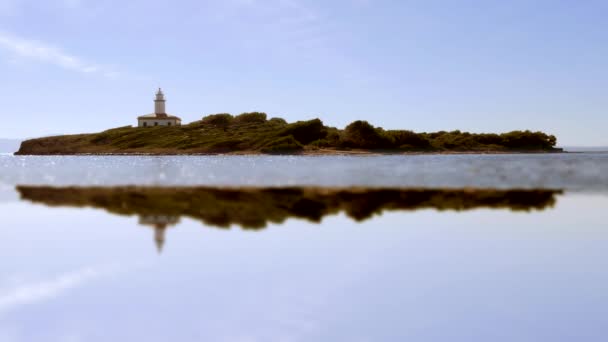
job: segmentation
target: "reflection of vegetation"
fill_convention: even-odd
[[[482,190],[464,189],[460,190],[424,189],[337,188],[294,187],[282,188],[228,188],[194,187],[173,188],[157,187],[89,187],[85,188],[69,187],[65,188],[18,186],[22,199],[53,206],[68,206],[101,208],[115,214],[126,215],[139,215],[142,220],[154,225],[165,225],[175,223],[182,216],[200,220],[208,225],[226,227],[236,224],[248,229],[264,228],[269,222],[280,223],[291,217],[307,219],[319,223],[324,216],[344,212],[354,220],[361,221],[386,211],[430,209],[459,211],[480,208],[509,209],[516,211],[542,210],[554,205],[558,191],[546,190]]]
[[[244,152],[267,153],[296,153],[319,150],[323,152],[342,151],[353,149],[394,152],[417,151],[425,152],[460,151],[555,151],[556,137],[540,132],[518,131],[502,134],[474,134],[460,131],[427,133],[417,133],[406,130],[386,130],[372,125],[365,121],[355,121],[342,130],[326,126],[318,119],[289,123],[279,118],[267,119],[267,114],[255,112],[233,116],[229,114],[218,114],[207,116],[198,121],[183,126],[138,128],[126,127],[111,129],[100,133],[63,136],[34,139],[23,142],[18,154],[69,154],[92,153],[146,153],[169,154]]]

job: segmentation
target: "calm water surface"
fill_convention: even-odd
[[[608,153],[557,155],[324,157],[0,157],[0,341],[554,341],[607,341],[608,331]],[[288,193],[217,192],[213,187],[222,186],[345,186],[434,189],[390,199],[369,195],[322,197],[325,208],[293,189]],[[496,189],[476,197],[462,188]],[[263,218],[263,225],[244,223],[241,219],[254,216]],[[182,198],[201,200],[199,212]],[[166,195],[161,188],[178,185]],[[140,185],[137,191],[127,185]]]
[[[24,157],[0,156],[0,183],[12,185],[20,184],[69,185],[117,185],[134,184],[157,185],[251,185],[260,186],[303,185],[340,186],[360,185],[368,186],[429,187],[542,188],[555,188],[579,191],[608,191],[608,153],[578,153],[574,154],[506,155],[442,155],[353,157],[343,156],[314,157],[292,156],[220,156],[198,157],[185,156],[169,157],[99,157],[95,156],[39,157]]]

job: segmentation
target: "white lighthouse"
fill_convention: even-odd
[[[159,88],[157,94],[156,92],[155,105],[155,114],[166,114],[165,102],[166,102],[164,95],[161,88]]]
[[[181,120],[179,117],[170,115],[166,113],[166,102],[165,95],[160,87],[157,92],[154,100],[155,108],[154,113],[141,116],[138,117],[138,127],[165,126],[177,126],[181,125]]]

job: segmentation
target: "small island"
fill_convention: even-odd
[[[289,123],[281,118],[268,118],[266,113],[258,112],[245,113],[234,116],[226,113],[209,115],[197,121],[182,126],[180,118],[166,113],[164,93],[159,88],[155,100],[155,113],[138,117],[138,127],[125,126],[108,130],[99,133],[57,136],[25,140],[15,155],[71,155],[88,154],[147,155],[230,154],[354,154],[377,153],[509,153],[527,152],[531,153],[562,152],[556,145],[556,137],[542,132],[516,131],[500,134],[482,134],[457,131],[444,131],[429,133],[418,133],[408,130],[386,130],[361,120],[353,122],[343,129],[327,126],[319,119]]]

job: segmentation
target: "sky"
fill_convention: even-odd
[[[608,146],[608,21],[608,2],[601,0],[568,1],[554,0],[466,0],[331,0],[174,0],[170,1],[132,0],[0,0],[0,138],[18,138],[101,131],[109,128],[136,124],[136,116],[153,112],[153,94],[160,85],[166,93],[168,112],[189,123],[211,113],[260,111],[292,121],[320,118],[328,125],[342,127],[358,119],[389,129],[408,129],[418,131],[459,130],[475,132],[503,132],[522,129],[541,130],[558,136],[558,145]]]

